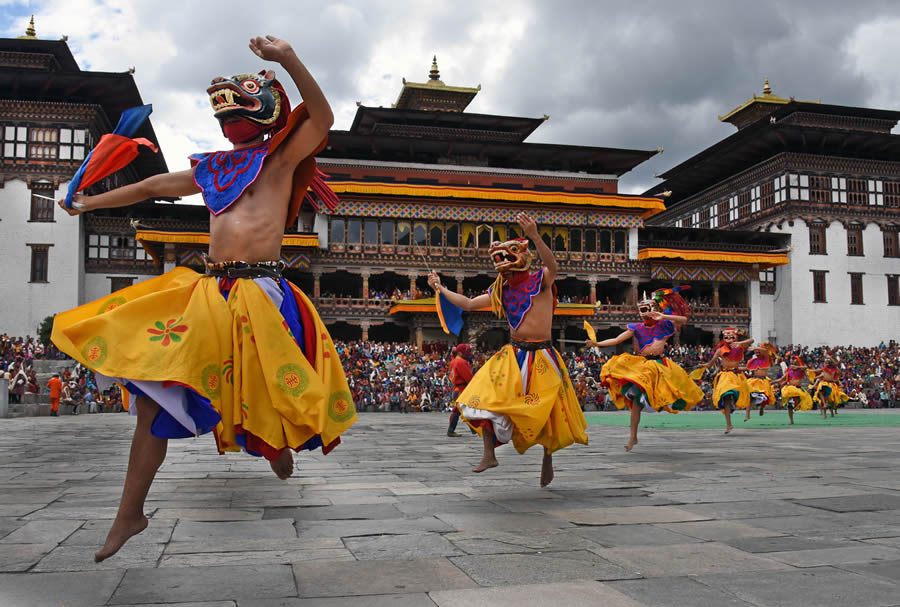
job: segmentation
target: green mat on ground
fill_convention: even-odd
[[[744,422],[745,410],[740,410],[732,415],[732,422],[736,428],[745,429],[816,427],[900,427],[900,410],[896,413],[864,413],[839,410],[836,417],[825,420],[819,411],[796,412],[794,416],[794,425],[790,427],[787,411],[766,411],[762,417],[758,416],[758,411],[754,409],[749,421]],[[640,422],[642,428],[670,429],[674,430],[723,429],[725,425],[724,415],[718,412],[695,412],[690,411],[677,414],[659,413],[643,413]],[[585,413],[588,424],[615,426],[630,426],[630,416],[627,412]]]

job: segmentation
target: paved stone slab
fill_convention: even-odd
[[[300,597],[327,597],[426,592],[438,590],[471,588],[477,586],[472,580],[446,559],[427,559],[429,560],[401,561],[373,560],[350,562],[330,562],[316,561],[295,565],[294,570]]]
[[[392,535],[376,537],[365,537],[349,538],[343,541],[347,547],[358,560],[376,559],[397,560],[410,560],[425,559],[444,556],[454,556],[466,554],[440,535],[431,534]]]
[[[898,604],[898,584],[828,567],[814,569],[737,573],[725,576],[699,576],[696,581],[721,590],[759,607],[848,607],[892,607]]]
[[[20,528],[2,539],[0,543],[35,544],[47,543],[52,544],[58,544],[75,532],[84,522],[77,520],[61,520],[57,521],[49,520],[43,521],[30,521]]]
[[[696,521],[711,518],[670,506],[633,506],[617,508],[597,508],[574,510],[564,510],[549,512],[551,516],[582,525],[600,525],[654,523],[661,523],[681,521]]]
[[[558,584],[524,585],[465,590],[431,592],[430,597],[438,607],[521,607],[525,605],[529,607],[557,607],[561,605],[568,607],[643,607],[643,604],[633,600],[608,585],[593,581],[574,581]]]
[[[779,532],[759,527],[754,527],[750,524],[733,521],[702,521],[698,522],[691,522],[663,524],[657,526],[681,534],[703,540],[716,541],[724,541],[739,538],[748,538],[767,537],[783,535]]]
[[[352,597],[302,599],[298,598],[280,599],[265,599],[254,601],[242,601],[239,607],[435,607],[435,602],[425,593],[410,593],[408,594],[393,594]]]
[[[300,521],[313,521],[324,520],[361,519],[369,520],[380,519],[391,519],[402,518],[403,514],[392,504],[372,504],[368,505],[345,505],[314,507],[288,508],[266,508],[264,519],[294,519]]]
[[[57,545],[52,543],[50,544],[0,544],[0,572],[22,572],[27,571],[38,562]]]
[[[175,527],[171,541],[182,542],[202,541],[216,539],[264,539],[295,538],[297,534],[292,519],[275,519],[277,520],[241,521],[233,521],[225,523],[192,521],[179,521]]]
[[[857,512],[891,510],[900,510],[900,495],[884,494],[865,494],[852,496],[802,500],[794,500],[796,503],[807,506],[837,512]]]
[[[10,517],[0,518],[0,538],[5,538],[10,533],[23,526],[26,522]]]
[[[761,537],[739,538],[728,540],[724,543],[743,551],[753,553],[760,553],[813,550],[827,548],[834,548],[853,544],[849,540],[810,538],[791,536],[774,536],[772,537]]]
[[[164,519],[176,519],[190,521],[246,521],[259,520],[263,518],[264,512],[263,508],[181,508],[177,509],[161,508],[154,513],[154,518],[158,517]]]
[[[122,578],[123,570],[114,571],[67,573],[21,574],[0,574],[0,605],[15,607],[45,607],[61,605],[68,607],[95,607],[106,604]]]
[[[593,580],[626,579],[637,575],[589,551],[573,551],[539,554],[523,554],[479,555],[450,558],[452,562],[480,584],[486,586],[532,583],[551,583],[572,580]]]
[[[443,537],[467,554],[499,554],[541,552],[567,552],[575,550],[589,550],[602,547],[603,545],[581,536],[579,528],[566,528],[564,529],[532,530],[524,534],[513,531],[486,529],[443,534]]]
[[[900,550],[888,547],[869,544],[860,544],[841,547],[783,552],[769,552],[765,556],[797,567],[814,567],[828,565],[836,565],[848,563],[870,563],[874,561],[893,560],[900,560]]]
[[[317,560],[338,561],[355,560],[353,554],[345,548],[313,549],[304,548],[291,550],[212,552],[207,551],[196,553],[166,555],[159,562],[159,567],[185,567],[222,566],[227,565],[240,566],[258,565],[262,563],[285,564]]]
[[[213,602],[201,602],[179,603],[164,603],[166,604],[158,603],[150,604],[130,605],[126,607],[237,607],[237,603],[233,601],[217,601]]]
[[[609,586],[648,607],[751,607],[751,604],[737,598],[720,590],[702,584],[693,579],[682,577],[668,577],[642,580],[629,580],[606,582]]]
[[[112,523],[110,520],[100,520],[98,521],[88,521],[63,541],[62,545],[89,546],[99,548],[105,541]],[[172,520],[163,520],[154,518],[149,520],[148,526],[144,531],[128,540],[128,544],[150,544],[165,543],[170,540],[176,521]]]
[[[772,517],[798,516],[815,514],[817,510],[783,500],[774,499],[770,501],[756,500],[752,501],[690,504],[682,505],[681,509],[710,518],[721,519],[738,519]]]
[[[849,565],[843,564],[839,568],[856,572],[866,576],[874,576],[887,579],[900,583],[900,560],[876,562],[865,564],[851,564]]]
[[[567,527],[572,527],[570,523],[564,520],[556,519],[540,514],[517,514],[513,513],[499,514],[440,513],[435,516],[457,530],[478,529],[513,530],[520,531],[533,530],[542,530]]]
[[[274,538],[256,539],[234,538],[216,538],[207,540],[180,542],[168,542],[165,552],[168,555],[177,554],[195,554],[207,552],[211,553],[234,552],[261,552],[277,550],[304,550],[343,549],[344,545],[340,538],[314,538],[308,537],[303,539],[295,538]]]
[[[253,566],[195,567],[189,568],[129,569],[109,602],[110,605],[128,605],[138,603],[165,603],[204,600],[238,600],[256,598],[275,598],[296,596],[296,589],[290,567],[285,565]]]
[[[670,545],[662,549],[651,546],[603,549],[594,552],[630,571],[645,577],[659,577],[716,573],[724,573],[753,570],[772,570],[785,569],[789,567],[777,561],[748,554],[726,545],[715,543],[697,543],[691,544]]]
[[[393,534],[397,535],[415,533],[452,531],[456,528],[434,517],[420,517],[413,519],[388,519],[372,521],[364,520],[354,520],[326,523],[306,521],[297,523],[297,530],[300,538],[317,537],[350,537],[385,534]]]
[[[64,545],[56,547],[35,566],[32,571],[39,572],[92,571],[100,569],[127,569],[139,567],[155,567],[164,549],[164,544],[136,544],[127,544],[112,558],[99,563],[94,563],[94,554],[100,546],[68,546]]]
[[[697,542],[701,540],[664,528],[658,525],[642,524],[634,524],[634,525],[582,527],[572,532],[599,544],[604,547],[617,547],[651,545],[660,546]]]

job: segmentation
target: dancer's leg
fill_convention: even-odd
[[[788,413],[789,415],[790,425],[794,425],[793,413],[794,415],[794,408],[793,401],[789,399],[787,406]]]
[[[166,455],[167,440],[153,436],[150,431],[151,424],[159,410],[159,404],[146,397],[141,396],[135,399],[138,415],[137,423],[133,437],[125,481],[117,515],[108,534],[105,544],[95,555],[95,561],[99,562],[116,553],[128,539],[144,530],[148,523],[143,511],[144,503],[155,475]]]
[[[494,435],[492,431],[486,428],[482,428],[483,448],[483,456],[481,461],[477,467],[473,469],[473,472],[479,473],[491,468],[498,466],[498,462],[495,455],[494,439]]]
[[[552,454],[545,448],[542,462],[542,466],[540,482],[540,486],[544,487],[550,484],[554,477],[554,474],[552,462]]]
[[[722,410],[726,420],[726,429],[725,434],[729,434],[733,430],[733,426],[731,420],[733,398],[731,396],[727,396],[722,399],[723,401],[723,406]]]
[[[278,478],[282,480],[285,480],[294,474],[294,465],[293,454],[290,448],[283,448],[276,460],[270,460],[270,467]]]
[[[638,443],[637,435],[642,409],[639,403],[629,401],[630,403],[630,410],[631,414],[630,419],[630,438],[628,442],[625,446],[625,450],[630,452],[634,446]]]

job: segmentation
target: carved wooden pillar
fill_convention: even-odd
[[[460,294],[464,294],[463,285],[464,275],[462,274],[456,274],[455,277],[457,284],[456,293]]]
[[[417,289],[416,282],[417,274],[411,271],[410,275],[410,285],[409,289],[410,293],[410,299],[416,299],[416,293]]]
[[[367,341],[369,338],[368,332],[370,327],[369,323],[365,322],[361,323],[361,328],[362,332],[361,337],[363,341]]]
[[[369,273],[362,273],[362,298],[367,301],[369,298]],[[364,332],[368,329],[366,328],[368,327],[364,328]]]
[[[163,252],[164,270],[167,272],[173,270],[177,264],[177,253],[175,244],[169,243],[165,243]]]
[[[596,304],[597,300],[597,280],[592,278],[589,282],[590,286],[590,304]]]
[[[634,306],[637,302],[639,297],[638,292],[638,281],[634,280],[630,282],[630,285],[627,294],[626,304],[630,306]]]
[[[321,273],[313,273],[314,282],[313,289],[313,299],[319,299],[321,295]]]
[[[423,349],[423,328],[417,325],[415,334],[417,351],[421,353]]]
[[[713,286],[713,307],[716,308],[720,307],[720,301],[719,286],[716,282]]]

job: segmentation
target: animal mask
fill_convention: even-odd
[[[526,271],[530,268],[532,262],[533,256],[529,249],[529,242],[527,238],[517,238],[502,243],[496,241],[491,244],[489,251],[490,258],[495,268],[501,275],[515,272]]]
[[[243,74],[226,78],[218,77],[214,79],[207,91],[215,116],[219,121],[223,131],[229,139],[247,137],[254,131],[256,135],[269,131],[276,132],[284,126],[290,113],[290,104],[282,86],[274,77],[274,71],[262,71],[258,74]],[[239,124],[240,128],[233,128],[233,124]],[[243,126],[241,122],[250,122]],[[231,137],[227,131],[233,132]],[[241,134],[234,135],[235,131]]]

